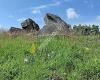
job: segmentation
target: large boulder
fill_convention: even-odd
[[[41,36],[42,35],[46,35],[51,34],[60,35],[64,34],[64,35],[68,33],[69,31],[69,25],[58,16],[53,14],[47,13],[44,19],[45,23],[45,25],[40,31]]]
[[[9,29],[9,32],[14,33],[21,32],[22,30],[23,29],[12,27]]]
[[[39,29],[39,28],[38,24],[34,21],[31,19],[29,18],[27,19],[21,23],[21,25],[23,29],[24,30],[29,32],[34,31],[38,31]]]

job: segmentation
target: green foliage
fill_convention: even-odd
[[[27,39],[19,37],[13,38],[13,39],[9,37],[5,38],[0,38],[0,80],[100,80],[100,36],[82,36],[76,37],[78,36],[68,37],[60,37],[57,36],[53,37],[46,37],[35,39]],[[30,51],[31,47],[34,42],[38,45],[37,50],[35,54],[33,55]]]
[[[95,35],[99,34],[99,26],[95,25],[90,25],[92,26],[88,25],[83,25],[79,24],[78,26],[76,25],[74,25],[73,29],[76,34],[79,35]]]
[[[99,68],[92,66],[91,66],[86,69],[84,69],[81,73],[81,79],[84,80],[99,80],[100,78],[100,66]]]

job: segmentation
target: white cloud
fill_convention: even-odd
[[[16,20],[19,22],[21,22],[27,19],[25,18],[20,18]]]
[[[94,7],[94,6],[93,2],[88,0],[84,0],[84,2],[88,8],[89,8],[93,9]]]
[[[41,11],[37,9],[33,9],[32,12],[34,14],[41,13]]]
[[[100,21],[100,16],[97,16],[96,19],[98,21]]]
[[[93,24],[98,25],[100,26],[100,16],[97,16],[96,18],[90,21],[82,22],[78,23],[80,24],[93,25]]]
[[[98,15],[93,21],[89,22],[84,22],[84,24],[89,24],[87,25],[91,24],[90,25],[96,24],[94,25],[99,25],[100,27],[100,15]]]
[[[0,24],[0,33],[7,31],[8,30],[4,27],[2,27],[4,26]]]
[[[2,27],[2,25],[0,25],[0,30]]]
[[[41,9],[52,7],[57,6],[58,6],[62,3],[59,1],[57,1],[57,2],[49,4],[37,6],[38,7],[33,7],[32,10],[33,15],[34,14],[41,13]]]
[[[91,8],[94,8],[94,5],[92,4],[91,3],[89,7]]]
[[[46,6],[48,5],[41,5],[39,6],[31,8],[34,9],[38,9],[36,10],[41,9],[48,7]]]
[[[92,22],[84,22],[79,24],[83,24],[90,25],[96,24],[94,25],[100,25],[100,23],[99,23],[95,21],[90,21]]]
[[[66,1],[72,1],[70,0],[63,0]]]
[[[80,24],[82,24],[93,25],[93,24],[98,25],[100,26],[100,15],[96,17],[94,18],[96,19],[92,19],[94,20],[87,22],[89,21],[85,22],[81,22]]]
[[[88,0],[84,0],[84,3],[87,4],[90,2]]]
[[[55,3],[46,5],[49,7],[55,6],[59,6],[61,3],[62,2],[58,1]]]
[[[9,18],[14,18],[14,16],[12,15],[8,15]]]
[[[58,1],[67,2],[72,0],[52,0],[54,1]]]
[[[79,13],[78,15],[76,11],[74,8],[68,8],[66,11],[68,19],[74,19],[79,17]]]

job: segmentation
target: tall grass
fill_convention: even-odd
[[[80,36],[66,37],[58,36],[54,37],[50,36],[52,37],[35,38],[28,39],[24,37],[15,37],[17,38],[4,37],[0,38],[0,80],[100,80],[100,36]],[[37,45],[37,48],[34,54],[30,51],[32,47],[32,44]]]

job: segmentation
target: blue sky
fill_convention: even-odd
[[[13,26],[15,27],[19,27],[19,28],[21,27],[20,23],[24,20],[28,18],[32,18],[34,21],[38,23],[41,28],[44,24],[44,20],[43,19],[46,13],[51,13],[55,14],[59,16],[68,23],[72,25],[75,24],[95,24],[100,25],[100,0],[0,0],[0,27],[3,28],[9,29],[9,28]]]

